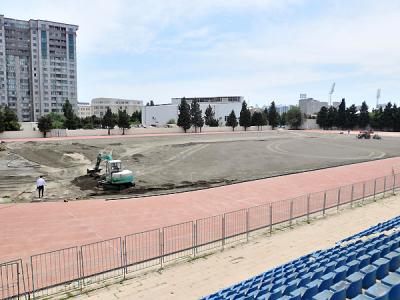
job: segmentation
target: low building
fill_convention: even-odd
[[[328,102],[324,102],[311,98],[301,98],[303,99],[299,99],[299,107],[302,113],[308,116],[312,115],[316,115],[324,105],[326,107],[328,108],[329,107]]]
[[[139,100],[133,100],[113,98],[94,98],[91,102],[92,115],[95,115],[100,118],[103,117],[109,107],[113,113],[118,113],[118,110],[126,110],[129,115],[136,111],[140,111],[143,105],[143,101]]]
[[[240,96],[227,96],[225,97],[207,97],[185,98],[189,105],[190,105],[193,100],[198,100],[204,118],[206,108],[210,105],[215,113],[215,117],[221,125],[225,123],[228,116],[231,112],[233,110],[238,118],[239,117],[242,104],[244,99]],[[166,104],[151,106],[142,106],[142,124],[148,126],[164,126],[171,120],[177,121],[179,112],[178,107],[181,102],[182,98],[172,98],[170,104]]]
[[[90,103],[78,102],[78,117],[81,118],[91,117],[93,114],[92,105],[91,107]]]

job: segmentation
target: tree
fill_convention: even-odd
[[[349,129],[353,129],[358,123],[357,109],[355,105],[354,104],[352,105],[346,109],[346,128]]]
[[[249,109],[248,110],[246,101],[242,101],[242,106],[239,118],[239,125],[243,127],[245,127],[244,128],[246,132],[247,128],[251,126],[251,113]]]
[[[172,118],[173,119],[168,120],[167,124],[176,124],[176,120]]]
[[[4,130],[7,131],[16,131],[20,130],[20,124],[19,124],[17,116],[15,112],[7,106],[4,109],[3,113],[4,115]]]
[[[191,123],[194,127],[195,128],[195,132],[197,132],[197,128],[200,128],[200,133],[201,131],[201,129],[204,125],[204,120],[202,116],[202,111],[200,108],[199,102],[197,100],[193,100],[191,103],[190,112]]]
[[[272,101],[270,106],[268,110],[268,118],[269,124],[272,128],[273,130],[278,124],[278,116],[279,118],[276,108],[275,103],[276,102]]]
[[[327,107],[323,106],[320,110],[317,115],[316,123],[321,127],[319,128],[327,129],[328,127],[328,111]]]
[[[332,106],[330,106],[328,110],[328,112],[327,125],[326,123],[327,128],[331,128],[337,126],[337,116],[338,112],[336,108]]]
[[[133,112],[131,117],[130,118],[130,122],[134,124],[139,124],[143,121],[142,120],[141,121],[142,113],[139,109],[139,111],[135,111]]]
[[[279,125],[281,126],[285,126],[287,123],[287,112],[283,112],[279,117]]]
[[[117,123],[118,127],[123,129],[123,131],[122,135],[125,135],[125,129],[129,129],[131,127],[130,124],[130,118],[126,111],[127,110],[118,110],[118,112]]]
[[[178,107],[178,111],[179,111],[178,115],[178,119],[177,124],[179,127],[183,128],[185,133],[191,126],[191,122],[190,107],[185,98],[182,98],[181,101],[180,105]]]
[[[212,108],[210,104],[205,111],[205,125],[212,127],[218,127],[219,124],[217,119],[215,119],[215,113]]]
[[[102,124],[102,119],[97,117],[96,115],[93,115],[89,118],[91,118],[92,122],[94,128],[101,128]]]
[[[256,111],[255,111],[251,119],[251,125],[253,126],[257,126],[259,131],[260,127],[262,128],[263,125],[265,125],[265,123],[262,112]]]
[[[81,125],[83,129],[94,129],[94,126],[92,117],[84,117],[86,118],[81,118],[80,121],[80,125]]]
[[[116,123],[115,117],[112,112],[110,108],[108,106],[106,112],[104,115],[102,121],[102,125],[103,127],[108,129],[108,135],[110,135],[110,130],[115,127]]]
[[[386,130],[393,130],[394,126],[394,116],[391,102],[389,102],[383,111],[381,118],[382,128]]]
[[[49,113],[48,115],[41,116],[38,120],[38,125],[39,131],[43,133],[43,137],[46,138],[47,132],[51,131],[51,130],[53,127],[53,120]]]
[[[337,116],[337,126],[341,128],[341,129],[345,129],[346,125],[346,103],[344,98],[343,98],[340,105],[339,106]]]
[[[66,127],[64,127],[65,121],[65,117],[63,115],[56,113],[52,112],[48,114],[52,120],[52,129],[61,129]]]
[[[155,105],[153,100],[151,100],[151,101],[146,103],[146,106],[154,106]]]
[[[232,127],[232,128],[234,132],[234,128],[238,126],[238,123],[237,118],[235,114],[234,110],[232,110],[228,117],[226,122],[226,126]]]
[[[400,131],[400,107],[398,108],[395,103],[392,108],[393,112],[393,117],[394,125],[393,130],[396,131]]]
[[[0,133],[5,131],[5,119],[2,107],[0,107]]]
[[[65,128],[74,130],[78,128],[78,119],[75,114],[73,110],[72,106],[69,101],[70,100],[65,100],[67,101],[63,104],[63,108],[62,108],[64,115],[65,119],[64,124]]]
[[[382,118],[383,112],[382,107],[378,108],[380,109],[373,109],[369,116],[370,122],[370,124],[372,128],[382,130],[383,126]]]
[[[301,126],[303,122],[303,115],[300,110],[299,107],[295,106],[293,106],[288,110],[287,115],[287,122],[289,125],[291,129],[299,129]]]
[[[363,101],[361,106],[358,120],[358,124],[359,128],[364,129],[369,125],[369,116],[368,107],[365,101]]]

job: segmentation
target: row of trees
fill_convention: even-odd
[[[20,130],[20,123],[19,125],[18,120],[17,116],[13,110],[6,106],[7,107],[1,107],[0,105],[0,132],[9,131],[15,131]]]
[[[343,98],[337,110],[335,107],[322,107],[317,116],[317,124],[324,129],[339,128],[343,130],[347,129],[350,130],[356,128],[364,129],[371,128],[379,130],[396,131],[400,131],[400,107],[398,108],[395,104],[393,105],[389,102],[384,109],[381,107],[377,109],[373,109],[370,113],[368,106],[364,100],[359,110],[357,108],[354,104],[346,108],[346,102]]]
[[[243,127],[246,131],[248,127],[252,126],[256,126],[259,128],[266,125],[270,125],[274,130],[278,125],[282,126],[289,125],[293,129],[299,129],[303,122],[303,117],[301,112],[299,108],[294,106],[287,112],[285,112],[280,115],[278,113],[274,101],[273,101],[269,107],[264,109],[264,111],[255,111],[252,115],[247,106],[247,103],[245,101],[242,103],[242,107],[239,118],[239,124],[237,121],[236,115],[234,111],[231,112],[227,119],[226,126],[232,127],[233,129],[239,125]]]
[[[298,107],[293,107],[286,113],[279,115],[276,108],[274,101],[272,102],[270,106],[263,111],[256,111],[252,114],[245,101],[243,101],[239,119],[239,121],[233,109],[227,118],[225,125],[230,127],[234,130],[238,125],[242,126],[246,131],[249,126],[256,126],[259,128],[269,124],[273,129],[280,125],[284,125],[289,124],[291,128],[298,129],[301,125],[303,121],[303,117]],[[211,127],[215,127],[219,126],[219,122],[215,117],[215,113],[210,105],[206,108],[204,119],[203,118],[199,103],[195,100],[191,102],[190,106],[184,97],[178,107],[178,120],[177,125],[186,131],[193,126],[196,132],[204,126],[204,124]]]
[[[110,130],[116,126],[123,129],[123,135],[125,134],[125,130],[130,128],[132,124],[136,124],[141,122],[141,112],[134,112],[130,117],[125,110],[119,110],[117,114],[112,113],[111,109],[109,107],[101,119],[94,115],[90,117],[80,118],[75,114],[69,101],[67,100],[63,106],[63,115],[52,113],[41,117],[38,121],[38,127],[45,137],[47,133],[53,129],[57,129],[64,128],[73,130],[82,128],[86,129],[103,128],[108,129],[108,133],[110,136]]]

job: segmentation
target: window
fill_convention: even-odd
[[[75,59],[75,55],[74,48],[75,50],[74,41],[74,35],[72,34],[68,34],[68,47],[69,59],[73,60]]]
[[[42,30],[41,33],[41,51],[42,57],[43,59],[47,59],[47,32],[44,30]]]

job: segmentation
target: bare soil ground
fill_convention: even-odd
[[[278,131],[272,131],[210,135],[196,135],[145,137],[130,137],[124,138],[53,141],[17,142],[7,143],[7,150],[0,152],[0,202],[24,202],[39,201],[36,197],[35,180],[40,175],[44,175],[48,184],[45,191],[45,200],[50,201],[83,199],[93,197],[105,197],[138,196],[168,193],[198,189],[292,173],[347,164],[398,156],[400,147],[400,139],[395,137],[385,137],[381,140],[356,140],[353,135],[330,135],[297,131]],[[124,169],[134,170],[136,178],[136,186],[119,192],[113,191],[104,191],[97,187],[97,181],[86,175],[86,169],[94,166],[99,151],[112,148],[114,159],[122,159]]]
[[[237,245],[233,247],[209,256],[200,257],[191,261],[168,267],[163,270],[143,272],[131,279],[112,285],[95,290],[76,297],[76,299],[170,299],[197,299],[232,285],[314,251],[331,247],[338,241],[369,227],[399,215],[400,211],[400,196],[396,195],[361,207],[344,210],[337,214],[296,227],[268,236],[258,236],[247,244]]]

